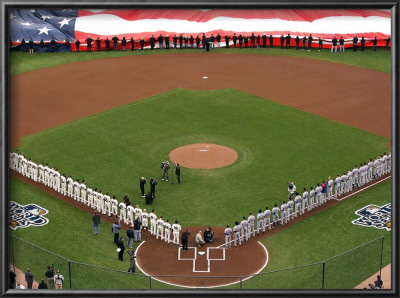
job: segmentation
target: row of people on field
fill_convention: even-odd
[[[266,34],[256,36],[253,32],[250,36],[240,34],[237,36],[235,32],[231,38],[228,34],[224,38],[218,33],[215,37],[212,33],[211,36],[207,36],[203,33],[201,37],[197,35],[196,37],[179,34],[179,36],[175,35],[170,38],[167,33],[165,37],[161,34],[157,37],[151,36],[148,41],[141,37],[139,41],[141,51],[144,51],[145,43],[149,42],[151,50],[154,50],[157,44],[159,49],[169,49],[171,44],[175,50],[179,44],[179,48],[193,48],[208,47],[206,46],[221,48],[223,41],[228,49],[231,40],[233,43],[233,47],[255,48],[267,48],[269,42],[269,48],[273,48],[274,44],[274,37],[271,35],[267,36]],[[110,39],[107,37],[103,42],[98,36],[95,40],[88,36],[85,40],[87,49],[90,53],[92,46],[96,46],[97,51],[101,51],[103,44],[108,52],[110,49],[117,50],[121,44],[121,50],[127,50],[127,45],[130,44],[130,49],[135,50],[135,42],[132,36],[128,41],[124,36],[121,40],[116,36]],[[330,40],[325,40],[321,37],[318,38],[318,49],[322,50],[324,42],[331,44],[331,51],[336,50],[339,43],[339,52],[344,52],[344,47],[345,41],[341,35],[339,39],[335,36]],[[311,50],[313,41],[316,40],[311,33],[309,36],[293,37],[297,49],[301,48],[301,41],[303,50],[307,49]],[[363,51],[366,42],[372,42],[374,51],[376,51],[378,40],[376,36],[373,40],[367,40],[362,36],[360,40],[356,34],[352,40],[353,50],[357,50],[358,43]],[[292,37],[289,32],[285,37],[282,33],[280,39],[280,48],[290,48]],[[35,43],[31,37],[27,44],[23,38],[20,44],[24,52],[27,45],[31,53],[33,53]],[[65,41],[66,52],[71,52],[71,41],[67,39]],[[56,52],[56,42],[53,37],[50,42],[52,52]],[[78,38],[75,42],[76,51],[79,52],[81,43]],[[43,52],[46,43],[42,38],[39,44]],[[387,36],[386,40],[386,49],[388,51],[391,38]]]
[[[355,165],[353,170],[347,170],[341,175],[337,174],[335,181],[330,176],[327,182],[323,181],[315,187],[310,187],[309,192],[305,187],[301,195],[297,192],[294,182],[289,182],[288,189],[289,196],[287,202],[283,200],[281,205],[275,204],[271,211],[268,206],[263,210],[259,209],[257,215],[254,215],[250,212],[248,216],[243,216],[242,221],[236,221],[232,229],[228,223],[224,231],[225,237],[225,247],[230,248],[233,241],[233,246],[241,245],[242,241],[247,241],[261,232],[265,233],[266,229],[271,230],[271,226],[274,228],[286,224],[298,216],[305,214],[305,211],[311,211],[315,208],[320,206],[332,199],[347,193],[387,174],[391,172],[391,153],[387,154],[385,153],[367,162],[361,163],[360,166]],[[334,187],[335,193],[332,192]]]

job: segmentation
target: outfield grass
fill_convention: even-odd
[[[127,273],[128,259],[123,262],[118,262],[110,224],[102,222],[100,235],[93,235],[91,227],[91,215],[16,179],[11,177],[11,199],[23,205],[35,203],[50,211],[46,216],[51,221],[45,226],[20,229],[10,232],[14,235],[73,261],[115,269],[120,271],[113,271],[85,266],[73,263],[71,267],[73,289],[145,289],[149,287],[149,279],[140,275],[134,276]],[[384,236],[383,267],[391,261],[391,233],[387,231],[353,225],[351,221],[357,218],[355,211],[369,204],[383,205],[390,202],[390,181],[388,181],[302,221],[262,240],[269,252],[269,263],[262,273],[314,263],[319,263],[333,256],[351,249],[368,241]],[[380,241],[326,263],[325,289],[352,288],[379,270],[380,256]],[[256,276],[243,283],[243,289],[319,289],[322,284],[322,265],[316,265],[301,269]],[[56,268],[61,270],[66,279],[64,287],[69,288],[68,262],[64,259],[51,255],[15,239],[12,241],[15,257],[10,253],[10,259],[15,265],[23,270],[30,266],[37,282],[41,280],[48,265],[55,264]],[[152,289],[170,289],[174,287],[152,280]],[[233,285],[222,289],[238,289],[238,285]]]
[[[139,180],[141,176],[158,178],[159,182],[156,188],[156,200],[153,204],[157,214],[172,220],[179,219],[184,226],[209,225],[223,226],[247,215],[250,211],[254,213],[268,205],[279,204],[287,197],[287,181],[294,180],[298,188],[314,186],[329,176],[333,176],[387,150],[387,139],[352,127],[236,90],[198,91],[177,89],[63,125],[23,138],[19,149],[27,156],[38,162],[44,161],[77,179],[85,179],[87,184],[117,196],[119,201],[127,192],[134,204],[144,205],[144,199],[140,197]],[[182,169],[182,185],[161,180],[160,162],[168,158],[168,154],[175,148],[192,143],[216,143],[230,147],[237,151],[239,156],[235,164],[212,170]]]
[[[281,49],[276,47],[272,49],[256,49],[246,48],[240,49],[229,48],[211,49],[210,55],[217,53],[238,54],[238,53],[297,57],[321,60],[337,63],[346,64],[364,68],[367,68],[389,73],[391,72],[391,52],[386,52],[384,48],[380,48],[375,52],[369,47],[364,52],[359,51],[355,52],[347,48],[345,53],[331,53],[329,49],[321,51],[314,49],[310,52],[301,50],[289,49]],[[202,49],[175,49],[161,51],[159,50],[152,51],[147,49],[143,52],[139,51],[82,52],[77,53],[73,52],[69,54],[62,52],[50,53],[42,54],[38,53],[32,54],[12,51],[10,55],[10,75],[14,75],[42,68],[46,68],[68,63],[100,59],[137,55],[155,55],[160,54],[165,55],[185,53],[197,53],[206,51]]]

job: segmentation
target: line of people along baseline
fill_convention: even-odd
[[[146,208],[142,210],[138,204],[134,207],[126,194],[120,203],[115,196],[110,197],[109,193],[96,188],[92,189],[91,185],[87,186],[85,180],[80,181],[79,179],[73,180],[72,174],[68,178],[64,172],[61,176],[58,168],[53,167],[49,167],[48,163],[42,162],[38,164],[29,158],[28,159],[21,153],[16,150],[9,153],[9,161],[10,169],[36,182],[42,183],[49,188],[73,199],[95,210],[95,214],[99,213],[107,215],[111,218],[115,217],[114,225],[121,227],[120,223],[123,222],[130,228],[134,228],[137,220],[140,224],[140,230],[144,230],[148,231],[157,238],[163,240],[168,243],[172,243],[179,246],[179,234],[182,229],[177,218],[172,225],[167,218],[165,221],[161,215],[158,219],[154,209],[148,213]],[[93,226],[95,235],[99,233],[98,224],[96,228]],[[127,245],[132,249],[132,242],[128,240]],[[139,232],[137,240],[141,241],[141,235]],[[119,239],[114,239],[115,244]],[[158,181],[153,177],[152,180]]]
[[[226,48],[232,47],[247,48],[274,48],[274,43],[282,49],[288,49],[293,46],[297,50],[301,49],[310,51],[317,43],[319,52],[325,48],[330,48],[333,53],[333,49],[336,53],[338,44],[340,52],[344,52],[345,47],[352,47],[353,51],[357,51],[358,45],[363,52],[366,46],[371,46],[375,52],[379,44],[385,43],[386,51],[389,51],[390,47],[391,38],[387,37],[386,39],[370,38],[365,39],[363,36],[359,39],[356,34],[352,39],[345,39],[341,36],[337,36],[333,35],[331,40],[322,37],[314,38],[312,34],[301,36],[292,37],[289,32],[285,37],[283,34],[279,37],[271,35],[267,36],[265,33],[261,36],[253,33],[249,36],[235,33],[231,36],[227,35],[223,37],[218,34],[217,36],[207,36],[203,33],[201,37],[197,35],[195,39],[192,34],[190,37],[181,35],[171,37],[160,34],[157,38],[153,35],[146,41],[142,36],[139,41],[135,41],[132,36],[128,41],[124,36],[121,40],[116,36],[103,40],[98,37],[94,40],[89,36],[82,42],[78,39],[71,41],[68,38],[63,41],[56,41],[53,37],[49,42],[42,39],[38,42],[33,41],[31,37],[27,43],[24,38],[19,42],[9,42],[9,48],[17,47],[24,52],[28,47],[30,54],[35,51],[43,53],[47,51],[50,45],[50,52],[63,51],[69,53],[73,50],[80,53],[81,47],[90,53],[95,46],[97,52],[114,50],[113,51],[139,50],[143,51],[149,48],[154,51],[156,47],[161,50],[170,48],[177,49],[179,44],[179,49],[200,48],[206,49],[223,47],[224,42]]]
[[[368,162],[356,164],[352,170],[346,170],[341,174],[337,173],[336,178],[328,177],[327,183],[323,180],[315,188],[311,186],[309,190],[303,187],[303,193],[296,192],[296,186],[293,181],[288,183],[288,201],[283,200],[280,207],[275,203],[271,211],[267,205],[265,210],[259,209],[256,217],[250,211],[248,217],[244,216],[240,222],[236,220],[233,230],[228,223],[224,231],[225,241],[225,248],[231,248],[232,241],[234,246],[241,245],[242,241],[247,241],[253,236],[259,235],[261,229],[264,234],[266,229],[271,230],[271,215],[272,217],[272,228],[278,228],[279,224],[284,225],[298,216],[305,214],[306,210],[309,212],[332,199],[336,199],[384,175],[391,173],[391,152],[385,153],[375,158],[370,158]],[[78,179],[73,182],[72,177],[66,178],[65,174],[60,175],[58,169],[50,168],[42,163],[38,165],[29,158],[28,160],[16,150],[15,152],[10,152],[10,168],[27,177],[32,179],[36,182],[40,182],[66,196],[72,197],[76,200],[98,211],[111,217],[115,215],[116,220],[113,225],[113,232],[116,228],[119,236],[120,222],[122,221],[131,228],[139,221],[139,231],[144,230],[149,231],[149,220],[150,222],[150,234],[168,243],[179,246],[187,250],[187,239],[191,232],[186,228],[181,235],[182,246],[179,242],[179,236],[182,229],[177,219],[171,226],[169,219],[164,220],[163,216],[157,217],[154,209],[149,213],[138,205],[134,208],[126,195],[120,204],[113,195],[112,199],[107,192],[103,195],[101,190],[87,188],[84,179],[81,184]],[[200,231],[196,236],[196,245],[202,245],[206,243],[201,236]],[[163,177],[168,168],[164,168],[167,161],[162,163]],[[128,246],[132,249],[132,241],[128,240]],[[206,232],[212,236],[211,227]],[[116,236],[114,244],[119,240]],[[141,236],[139,232],[139,241],[141,241]],[[173,238],[171,241],[171,230]],[[137,241],[137,235],[134,240]]]
[[[257,217],[250,211],[248,217],[244,216],[241,221],[236,221],[232,229],[228,223],[225,229],[225,248],[231,248],[233,241],[233,246],[241,245],[243,241],[248,241],[253,236],[259,235],[260,231],[265,234],[266,229],[271,230],[271,214],[272,216],[272,228],[278,228],[280,224],[283,226],[298,216],[305,215],[306,209],[309,212],[329,201],[349,193],[355,189],[361,188],[366,184],[387,174],[391,174],[391,152],[388,154],[384,153],[375,158],[370,158],[369,162],[360,163],[360,167],[356,164],[353,169],[344,171],[342,175],[338,173],[334,181],[330,176],[326,183],[323,179],[315,188],[311,186],[309,190],[304,187],[301,195],[297,192],[294,182],[288,182],[288,201],[283,200],[281,206],[275,203],[271,211],[267,205],[265,210],[259,209]]]

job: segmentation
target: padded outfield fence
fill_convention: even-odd
[[[384,235],[373,240],[320,262],[294,267],[265,272],[253,275],[241,276],[213,276],[201,277],[202,281],[195,288],[208,288],[206,280],[212,280],[212,284],[216,284],[216,279],[230,280],[224,284],[231,284],[228,289],[352,289],[355,285],[355,279],[361,279],[360,282],[382,269]],[[158,280],[164,280],[171,284],[193,284],[189,281],[200,276],[183,276],[179,275],[169,276],[147,275],[139,273],[129,273],[125,271],[77,262],[64,257],[40,247],[16,236],[10,234],[9,241],[9,261],[16,267],[21,269],[30,267],[32,272],[36,275],[36,282],[40,279],[49,266],[53,266],[61,271],[64,277],[64,289],[80,290],[85,289],[164,289],[170,287]],[[41,267],[36,269],[32,263],[33,259],[40,260]],[[111,276],[118,280],[117,284],[108,282]],[[309,253],[313,253],[312,248]]]

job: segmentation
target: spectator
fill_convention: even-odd
[[[126,232],[127,238],[127,245],[129,249],[132,249],[133,245],[134,234],[134,230],[129,226]]]
[[[25,280],[27,284],[28,289],[32,289],[33,280],[34,276],[30,271],[30,268],[28,268],[26,273],[25,274]]]
[[[15,289],[16,285],[16,275],[14,271],[10,271],[9,274],[9,288],[11,289]]]
[[[121,226],[118,220],[116,220],[113,225],[112,227],[112,231],[114,234],[114,243],[118,245],[117,243],[119,238],[119,231],[121,228]]]
[[[41,281],[38,286],[38,289],[48,289],[48,287],[44,280],[44,278],[42,278]]]
[[[139,217],[135,219],[134,224],[134,238],[135,242],[139,241],[140,243],[141,239],[141,231],[142,223],[140,221]]]
[[[54,278],[55,280],[55,289],[61,289],[64,287],[62,287],[64,279],[63,275],[60,274],[60,270],[57,270],[57,273]]]
[[[95,211],[93,216],[92,218],[93,224],[92,228],[93,227],[94,234],[99,234],[100,232],[99,228],[100,220],[100,216],[97,211]]]
[[[380,289],[383,287],[383,281],[381,280],[381,276],[379,275],[377,275],[377,279],[378,280],[374,281],[375,288],[376,287]]]
[[[48,288],[50,289],[54,288],[54,266],[52,269],[49,265],[47,268],[48,269],[45,273],[45,275],[47,279]]]
[[[195,241],[198,247],[199,246],[204,245],[205,241],[203,240],[202,233],[203,232],[199,231],[195,238]]]
[[[212,242],[212,240],[214,233],[215,232],[211,231],[211,227],[209,227],[205,230],[207,231],[204,231],[204,238],[205,242],[210,243]]]

